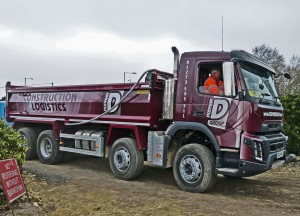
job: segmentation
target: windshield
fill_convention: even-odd
[[[242,72],[247,89],[250,96],[254,98],[259,99],[260,102],[271,101],[275,101],[273,102],[280,103],[278,97],[274,84],[274,77],[271,72],[266,69],[256,65],[249,63],[244,62],[242,63],[241,64]]]

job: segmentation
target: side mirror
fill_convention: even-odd
[[[223,74],[224,88],[225,96],[236,96],[235,87],[234,70],[234,63],[232,62],[224,62],[223,65]]]
[[[287,79],[291,79],[291,78],[290,74],[286,73],[284,73],[284,77]]]

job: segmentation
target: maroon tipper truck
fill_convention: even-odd
[[[174,178],[181,189],[193,192],[206,192],[216,183],[217,173],[229,178],[237,178],[251,176],[264,172],[285,162],[287,137],[281,133],[283,126],[283,109],[274,86],[275,72],[271,67],[252,55],[244,51],[218,52],[185,52],[180,56],[176,47],[171,47],[174,54],[174,70],[172,74],[153,69],[145,71],[135,84],[126,83],[40,87],[14,86],[8,81],[6,85],[7,121],[13,121],[13,127],[21,133],[27,142],[28,150],[26,155],[27,159],[38,157],[43,164],[54,164],[60,162],[65,154],[69,152],[100,157],[107,157],[113,174],[119,179],[128,180],[138,177],[142,172],[145,161],[164,168],[173,167]],[[211,95],[204,87],[204,82],[209,76],[212,68],[221,68],[224,85],[224,95]]]

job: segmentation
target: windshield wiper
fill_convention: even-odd
[[[267,93],[263,93],[261,94],[262,96],[261,100],[260,98],[260,103],[265,104],[270,104],[270,102],[264,100],[264,97],[267,96],[271,96],[271,95]]]

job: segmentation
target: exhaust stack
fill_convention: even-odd
[[[176,82],[178,77],[179,69],[179,53],[178,49],[174,46],[172,47],[172,51],[174,54],[174,64],[173,73],[174,77],[171,79],[165,81],[164,95],[163,102],[163,119],[169,120],[173,120],[174,116],[174,110],[175,92]]]
[[[179,66],[179,53],[178,49],[174,46],[172,47],[172,51],[174,54],[174,63],[173,70],[174,78],[176,79],[178,78]]]

